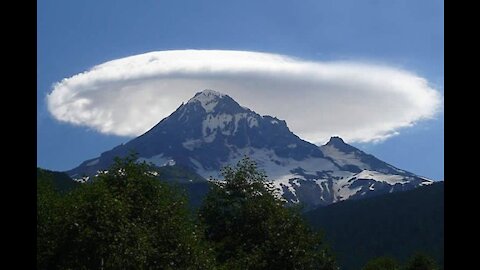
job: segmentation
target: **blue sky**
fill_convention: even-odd
[[[102,134],[90,128],[74,126],[56,121],[46,108],[45,97],[52,89],[53,83],[81,72],[106,61],[152,51],[187,49],[213,49],[258,51],[288,55],[314,61],[347,60],[380,63],[410,71],[428,80],[429,84],[443,94],[444,63],[443,1],[237,1],[144,1],[140,3],[129,1],[46,1],[38,1],[37,34],[37,163],[40,167],[57,170],[71,169],[81,162],[130,139],[130,138]],[[412,127],[401,129],[400,134],[380,143],[353,143],[358,147],[396,166],[433,179],[444,179],[444,127],[443,112],[431,120],[422,121]]]

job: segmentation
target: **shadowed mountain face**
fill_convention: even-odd
[[[270,180],[273,180],[281,195],[290,203],[303,203],[310,207],[318,205],[326,205],[340,200],[362,198],[397,191],[412,189],[421,185],[430,184],[431,181],[394,167],[345,143],[340,137],[334,137],[325,145],[319,147],[301,139],[290,131],[285,121],[269,116],[262,116],[247,108],[241,106],[229,96],[212,90],[205,90],[198,93],[169,116],[141,136],[101,154],[99,158],[89,159],[67,173],[74,178],[95,175],[98,171],[108,168],[116,156],[126,156],[132,151],[139,153],[139,161],[148,161],[160,167],[176,165],[194,171],[205,178],[219,178],[220,169],[226,165],[235,163],[246,155],[255,160],[261,169],[265,170]]]

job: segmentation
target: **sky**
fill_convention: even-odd
[[[286,120],[290,128],[301,137],[318,144],[323,143],[329,135],[341,135],[347,142],[395,166],[435,180],[444,180],[444,142],[443,91],[444,66],[443,1],[230,1],[143,1],[139,4],[131,1],[83,1],[73,2],[44,0],[37,3],[37,166],[54,170],[69,170],[86,160],[129,140],[160,120],[198,91],[197,85],[211,86],[230,95],[240,103],[262,114],[270,114]],[[198,72],[205,59],[229,59],[228,63],[215,62],[207,65],[209,72]],[[150,114],[137,117],[135,113],[144,106]],[[169,58],[185,60],[181,63],[163,65]],[[142,68],[145,63],[153,63],[149,72]],[[301,117],[305,115],[327,115],[332,117]],[[292,99],[293,93],[303,98]],[[290,106],[277,106],[290,101]],[[331,91],[316,91],[320,87]],[[265,89],[256,92],[255,87]]]

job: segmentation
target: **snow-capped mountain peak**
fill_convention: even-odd
[[[310,206],[325,205],[341,200],[360,198],[409,189],[429,183],[430,181],[390,165],[346,143],[339,136],[332,137],[328,143],[319,147],[300,138],[289,130],[285,121],[268,115],[262,116],[247,108],[242,106],[229,96],[209,89],[198,93],[169,116],[161,121],[146,133],[128,142],[103,153],[99,157],[85,161],[78,167],[67,172],[76,179],[83,175],[92,176],[110,166],[115,156],[126,156],[133,150],[139,154],[139,160],[150,162],[160,167],[174,164],[194,171],[205,178],[220,176],[219,172],[223,166],[234,164],[245,155],[254,159],[274,183],[282,197],[290,203],[303,203]]]
[[[224,94],[210,89],[206,89],[204,90],[196,93],[195,96],[190,99],[187,103],[193,103],[197,102],[201,104],[202,108],[208,113],[208,112],[212,112],[214,108],[215,108],[219,101],[221,99],[227,95]]]

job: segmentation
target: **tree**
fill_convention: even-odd
[[[60,201],[60,197],[54,187],[53,180],[43,175],[37,175],[37,265],[39,269],[54,269],[54,265],[52,265],[52,259],[55,255],[55,251],[57,250],[58,234],[57,234],[60,215],[59,209],[61,205]]]
[[[379,257],[369,261],[362,269],[363,270],[399,270],[400,268],[398,262],[394,259],[390,257]]]
[[[422,253],[415,253],[417,254],[413,255],[406,265],[405,270],[438,270],[439,268],[434,259],[433,259],[427,255]]]
[[[214,263],[209,247],[203,242],[190,216],[185,197],[180,193],[156,178],[154,168],[144,163],[138,164],[134,155],[123,159],[116,159],[115,164],[104,173],[99,174],[91,183],[87,183],[64,195],[55,197],[42,190],[40,214],[37,227],[48,233],[42,233],[38,241],[43,250],[37,253],[39,269],[210,269]],[[48,215],[43,205],[53,205]],[[45,242],[47,238],[42,235],[55,235],[50,242]],[[51,250],[44,248],[51,242]]]
[[[276,196],[273,186],[266,179],[266,175],[258,170],[256,164],[248,158],[244,158],[234,167],[227,166],[222,170],[223,180],[212,181],[211,189],[199,211],[199,218],[204,227],[206,239],[212,242],[215,248],[217,261],[227,269],[337,269],[334,260],[322,243],[320,235],[313,232],[306,224],[297,209],[285,207],[285,203]]]

